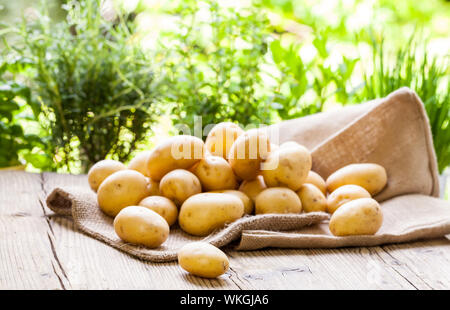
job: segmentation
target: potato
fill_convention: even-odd
[[[239,136],[231,147],[229,155],[229,162],[235,174],[243,180],[252,180],[256,178],[260,171],[261,167],[261,162],[266,159],[270,151],[270,142],[268,137],[262,130],[252,129]]]
[[[204,154],[204,144],[202,140],[193,136],[182,135],[178,136],[172,137],[156,147],[151,153],[147,161],[148,172],[151,179],[155,181],[160,181],[164,175],[173,170],[178,169],[188,169],[203,158]]]
[[[203,190],[208,191],[224,189],[234,189],[238,186],[234,173],[229,164],[224,158],[217,156],[207,156],[199,162],[192,168],[192,172],[197,176],[200,181],[202,185]]]
[[[305,212],[318,212],[320,211],[325,212],[327,208],[327,200],[322,192],[314,184],[304,183],[297,192],[297,194],[301,201],[302,207]]]
[[[149,196],[156,196],[154,195],[160,196],[159,186],[159,182],[154,181],[150,178],[146,177],[148,185]]]
[[[143,174],[144,176],[149,177],[149,175],[147,163],[149,157],[151,153],[151,151],[143,151],[139,153],[128,163],[127,169],[135,170]]]
[[[142,206],[154,211],[163,217],[167,222],[169,226],[173,225],[177,221],[178,213],[178,209],[176,205],[172,201],[165,197],[161,196],[150,196],[145,198],[139,202],[139,206]]]
[[[114,220],[114,228],[117,235],[125,242],[139,245],[143,245],[150,248],[156,248],[167,240],[169,233],[169,226],[164,218],[157,213],[145,207],[137,206],[130,206],[121,210]]]
[[[326,183],[325,181],[320,175],[313,171],[310,171],[305,181],[303,182],[306,183],[313,184],[314,185],[321,190],[321,192],[325,195],[327,194]]]
[[[387,175],[385,170],[381,165],[370,163],[362,163],[360,164],[350,164],[336,171],[328,177],[326,182],[328,191],[331,193],[341,186],[351,184],[358,185],[364,188],[372,195],[379,193],[385,186],[387,182]]]
[[[229,260],[225,253],[216,247],[206,242],[199,241],[186,244],[178,251],[178,262],[183,269],[194,275],[206,278],[215,278],[225,273],[229,267]]]
[[[371,198],[370,193],[362,187],[357,185],[345,185],[340,187],[335,190],[328,196],[327,201],[327,212],[332,214],[341,206],[349,201],[361,198]]]
[[[147,179],[145,176],[138,172],[133,170],[122,170],[112,174],[105,179],[100,186],[97,193],[97,197],[98,203],[103,212],[114,217],[124,208],[128,206],[137,205],[141,200],[149,195],[149,191]]]
[[[206,149],[213,155],[228,159],[228,155],[232,145],[239,136],[245,132],[237,124],[229,122],[222,122],[213,127],[209,133],[206,139],[205,144]]]
[[[300,213],[302,210],[302,205],[300,199],[296,193],[288,188],[278,187],[274,187],[263,190],[256,198],[255,205],[255,214],[278,213]]]
[[[244,213],[247,214],[252,214],[254,209],[254,203],[246,194],[241,191],[235,190],[219,190],[215,191],[212,192],[216,193],[223,193],[235,195],[237,197],[243,202],[244,206]]]
[[[92,190],[96,192],[103,181],[110,175],[118,171],[126,169],[126,166],[122,163],[118,161],[114,160],[101,160],[95,164],[91,167],[88,173],[88,181],[90,186]]]
[[[179,224],[183,231],[187,232],[189,234],[199,236],[205,236],[217,229],[222,227],[226,224],[234,221],[242,217],[244,213],[244,206],[241,200],[234,195],[221,193],[201,193],[188,198],[181,207],[179,215]]]
[[[312,165],[312,161],[310,153],[306,148],[298,144],[287,147],[280,147],[280,149],[270,153],[267,159],[264,163],[262,173],[265,183],[269,187],[287,187],[295,191],[299,189],[306,179],[310,170]]]
[[[381,209],[377,201],[371,198],[361,198],[359,199],[353,200],[344,204],[334,212],[330,219],[329,226],[331,233],[336,236],[363,235],[374,235],[382,225],[383,217]]]
[[[187,199],[191,196],[196,194],[201,193],[202,189],[201,184],[198,178],[192,173],[186,170],[181,169],[177,169],[172,171],[167,174],[161,179],[160,186],[160,191],[161,195],[172,200],[178,207]]]
[[[260,175],[253,180],[247,180],[242,182],[238,190],[244,193],[254,202],[256,199],[257,195],[265,189],[267,188],[267,187],[262,176]]]

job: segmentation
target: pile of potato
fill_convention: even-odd
[[[331,174],[326,181],[318,174],[311,171],[312,163],[311,154],[304,146],[292,141],[279,145],[272,144],[263,130],[253,129],[245,132],[235,123],[219,123],[210,131],[205,142],[194,136],[181,135],[169,138],[151,151],[144,151],[131,160],[128,166],[113,160],[102,160],[91,167],[88,176],[90,187],[97,192],[98,204],[103,212],[114,218],[114,230],[123,241],[152,248],[158,247],[168,238],[170,227],[177,222],[182,230],[194,236],[205,236],[246,215],[275,213],[328,212],[332,214],[329,227],[332,234],[339,236],[376,234],[382,223],[382,214],[378,203],[371,198],[385,187],[387,180],[385,168],[369,163],[348,165]],[[179,253],[180,266],[192,273],[206,277],[216,277],[228,269],[228,260],[222,251],[204,242],[195,242],[183,248]]]

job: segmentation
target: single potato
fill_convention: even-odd
[[[160,182],[160,191],[161,195],[172,200],[179,207],[187,199],[191,196],[196,194],[201,193],[202,189],[201,184],[198,178],[192,173],[186,170],[181,169],[177,169],[170,172],[163,177]]]
[[[300,213],[302,210],[302,205],[300,199],[296,193],[292,190],[288,188],[280,187],[274,187],[263,190],[257,197],[255,203],[255,214],[280,213],[280,214],[287,213]]]
[[[247,180],[242,182],[238,190],[244,193],[254,202],[255,202],[256,198],[263,190],[267,188],[266,184],[264,182],[262,175],[258,175],[254,180]]]
[[[327,200],[323,193],[314,184],[304,183],[297,192],[297,196],[298,195],[301,201],[302,207],[305,212],[318,212],[320,211],[325,212],[327,209]]]
[[[122,163],[118,161],[114,160],[101,160],[95,164],[91,167],[88,173],[88,181],[90,186],[93,191],[97,192],[98,189],[103,181],[110,175],[118,171],[126,169],[126,166]]]
[[[371,198],[370,194],[367,190],[360,186],[351,184],[352,185],[344,185],[340,187],[335,190],[328,196],[327,201],[327,212],[332,214],[341,206],[349,201],[361,198]]]
[[[373,196],[380,192],[387,184],[387,175],[385,170],[381,165],[370,163],[362,163],[360,164],[350,164],[336,171],[328,177],[326,182],[328,191],[331,193],[338,188],[344,185],[353,184],[358,185],[364,188]]]
[[[213,155],[228,159],[228,155],[232,145],[239,136],[245,132],[237,124],[230,122],[222,122],[213,127],[209,133],[206,139],[205,144],[206,149]]]
[[[157,213],[145,207],[137,206],[130,206],[121,210],[114,220],[114,228],[117,235],[125,242],[145,246],[150,248],[154,248],[158,247],[165,242],[169,234],[169,226],[164,218]]]
[[[154,211],[163,217],[167,222],[170,227],[177,221],[178,215],[178,209],[176,205],[172,201],[165,197],[161,196],[150,196],[145,198],[139,202],[139,206],[142,206]]]
[[[373,235],[378,231],[381,226],[383,221],[383,217],[381,209],[377,201],[371,198],[360,198],[346,203],[336,210],[331,217],[329,224],[329,228],[332,234],[336,236],[363,235]]]
[[[324,179],[317,173],[311,170],[312,171],[309,171],[308,175],[304,183],[307,183],[315,185],[316,187],[320,189],[323,194],[325,195],[327,194],[326,183]]]
[[[208,191],[218,190],[225,189],[235,189],[238,184],[236,178],[232,169],[228,162],[224,158],[217,156],[207,156],[199,162],[192,168],[192,172],[197,176],[201,183],[203,190]]]
[[[229,155],[229,162],[235,174],[243,180],[252,180],[256,178],[260,171],[262,161],[266,159],[270,151],[270,142],[268,136],[260,129],[252,129],[239,136],[231,147]]]
[[[204,154],[204,144],[202,140],[194,136],[182,135],[178,135],[170,138],[153,149],[147,160],[148,173],[150,178],[155,181],[160,181],[164,175],[173,170],[178,169],[188,169],[203,158]]]
[[[206,242],[199,241],[186,244],[178,251],[178,262],[183,269],[194,275],[206,278],[215,278],[225,273],[229,267],[229,260],[225,253],[218,248]]]
[[[224,227],[225,223],[230,223],[242,217],[244,213],[244,206],[241,200],[234,195],[222,193],[201,193],[188,198],[183,204],[180,210],[179,217],[179,224],[183,231],[196,236],[205,236],[217,229]]]
[[[98,203],[102,211],[107,214],[114,217],[124,208],[128,206],[137,205],[141,200],[149,195],[149,191],[147,179],[144,175],[136,171],[127,169],[116,172],[107,177],[102,183],[99,188],[97,194]]]
[[[246,194],[241,191],[235,190],[219,190],[217,191],[213,191],[211,192],[218,193],[223,193],[235,195],[237,197],[243,202],[244,206],[244,213],[247,214],[252,214],[254,209],[254,203]]]
[[[147,163],[149,157],[151,153],[151,151],[143,151],[139,153],[128,163],[127,169],[135,170],[143,174],[144,176],[149,177],[149,175]]]
[[[280,147],[280,149],[270,153],[267,159],[264,163],[262,173],[265,183],[269,187],[287,187],[295,191],[297,191],[305,181],[312,166],[312,160],[310,152],[304,147],[298,144],[287,147]]]

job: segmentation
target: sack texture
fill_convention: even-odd
[[[279,133],[280,143],[291,140],[301,143],[312,151],[313,169],[325,178],[341,167],[353,163],[373,162],[385,166],[388,176],[388,183],[385,189],[375,197],[381,204],[384,220],[381,229],[373,236],[334,237],[328,229],[329,215],[321,212],[283,215],[271,214],[244,217],[205,238],[193,237],[183,232],[177,227],[172,228],[168,239],[160,248],[152,249],[125,243],[118,238],[113,229],[113,219],[105,215],[98,207],[95,194],[90,190],[86,180],[86,187],[55,188],[47,198],[47,206],[56,213],[72,217],[77,228],[88,235],[124,252],[148,261],[161,262],[176,260],[177,250],[187,242],[203,239],[221,248],[237,240],[236,250],[249,250],[267,247],[298,248],[332,248],[348,246],[370,246],[439,237],[450,233],[450,203],[438,199],[439,189],[437,166],[428,119],[421,101],[415,93],[406,88],[402,88],[384,98],[345,108],[287,121],[268,127],[271,134]]]

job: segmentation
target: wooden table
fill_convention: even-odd
[[[275,249],[242,252],[226,249],[230,259],[230,270],[217,280],[208,280],[188,275],[175,263],[148,263],[132,257],[114,249],[77,231],[71,219],[55,215],[45,206],[45,196],[56,186],[66,186],[87,182],[86,176],[78,176],[49,173],[35,174],[23,172],[7,172],[0,172],[0,289],[211,289],[405,289],[450,289],[450,241],[446,238],[404,244],[375,247],[295,250]]]

